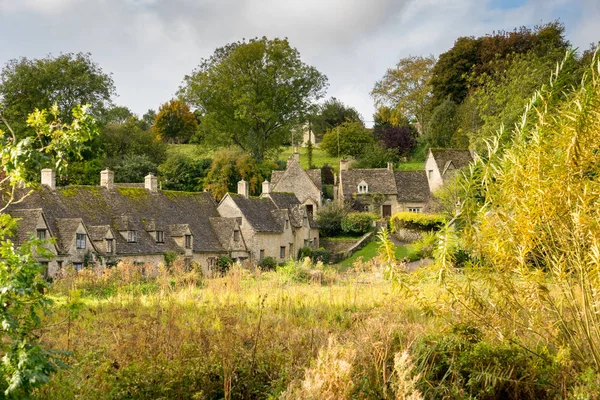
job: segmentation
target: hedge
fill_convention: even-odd
[[[356,234],[360,235],[365,233],[372,229],[372,222],[379,218],[374,214],[370,213],[358,212],[354,212],[346,215],[342,218],[341,227],[344,232],[350,234]]]
[[[439,214],[426,214],[407,212],[400,212],[393,215],[390,220],[390,225],[393,230],[400,229],[405,229],[423,231],[437,231],[445,224],[446,220],[444,216]]]

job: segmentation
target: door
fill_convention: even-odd
[[[391,217],[391,205],[383,205],[382,208],[382,216],[385,217]]]

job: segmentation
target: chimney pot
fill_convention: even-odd
[[[345,159],[341,159],[340,162],[340,175],[342,171],[345,171],[349,169],[350,160]]]
[[[271,190],[270,186],[270,182],[267,180],[265,180],[262,184],[262,193],[265,194],[270,194]]]
[[[50,189],[55,190],[56,188],[56,174],[54,170],[52,169],[47,168],[41,170],[41,184],[49,187]]]

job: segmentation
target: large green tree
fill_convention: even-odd
[[[88,104],[90,114],[101,120],[111,101],[111,96],[115,94],[115,88],[110,74],[104,73],[98,64],[93,61],[89,53],[68,53],[55,57],[51,56],[41,59],[33,59],[21,58],[8,61],[0,74],[0,101],[2,113],[11,123],[13,129],[18,137],[22,137],[35,134],[34,130],[25,123],[29,114],[36,109],[50,109],[55,103],[58,108],[58,116],[63,122],[68,123],[74,120],[71,111],[79,104]]]
[[[380,107],[384,106],[397,110],[399,114],[418,123],[422,127],[426,127],[426,117],[428,104],[431,98],[431,87],[430,82],[432,69],[436,61],[433,56],[424,57],[420,56],[411,56],[400,59],[396,66],[387,70],[382,79],[376,82],[371,94],[375,101],[376,106]]]
[[[341,101],[334,97],[332,97],[322,104],[318,106],[316,111],[310,118],[311,128],[313,132],[317,137],[321,137],[328,131],[345,122],[360,122],[362,121],[359,113],[355,108],[347,106]]]
[[[201,123],[206,139],[222,144],[235,144],[245,151],[249,152],[259,161],[263,160],[265,153],[278,148],[289,137],[291,129],[301,123],[308,116],[312,103],[323,96],[327,83],[327,78],[314,68],[301,61],[299,52],[288,43],[287,39],[268,39],[264,37],[230,44],[217,49],[211,57],[203,60],[198,68],[190,75],[185,77],[183,85],[179,93],[186,101],[201,112]]]
[[[344,156],[358,157],[362,155],[364,151],[368,149],[375,141],[373,134],[369,129],[365,128],[362,122],[346,122],[331,130],[325,134],[321,143],[321,148],[333,157]]]

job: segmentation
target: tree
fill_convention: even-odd
[[[181,100],[177,99],[171,99],[168,103],[162,104],[154,120],[153,128],[156,133],[165,140],[171,143],[187,143],[197,130],[198,124],[195,115],[190,110],[189,106]]]
[[[153,131],[149,130],[143,130],[140,126],[140,121],[135,118],[132,118],[123,124],[113,123],[107,125],[101,130],[100,137],[102,148],[105,154],[109,156],[109,160],[121,160],[127,155],[133,154],[138,155],[146,155],[157,164],[166,160],[167,151],[167,147]]]
[[[89,104],[88,112],[100,121],[111,101],[111,96],[115,94],[115,89],[111,75],[104,73],[98,64],[93,61],[89,53],[69,53],[54,57],[50,56],[42,59],[13,59],[7,62],[0,74],[0,102],[3,108],[2,113],[7,120],[11,122],[13,130],[19,138],[30,135],[34,135],[35,131],[25,123],[29,114],[36,109],[49,109],[56,103],[60,120],[65,123],[70,123],[74,119],[71,112],[78,104]]]
[[[290,46],[287,39],[268,39],[264,37],[230,44],[217,49],[210,58],[202,60],[201,64],[191,75],[184,78],[184,84],[179,93],[189,104],[201,111],[201,124],[208,139],[219,144],[234,144],[244,151],[249,152],[260,162],[264,159],[265,154],[278,148],[289,135],[292,128],[303,122],[308,114],[312,103],[323,96],[327,83],[327,78],[312,67],[302,62],[298,51]]]
[[[398,111],[402,115],[417,122],[422,127],[426,127],[426,119],[427,107],[431,97],[431,86],[430,82],[432,70],[436,62],[433,56],[424,57],[420,56],[410,56],[405,58],[400,59],[394,68],[388,68],[382,79],[376,82],[371,94],[375,101],[376,107],[387,106]]]
[[[340,125],[332,130],[327,132],[324,136],[321,143],[321,148],[333,157],[342,156],[347,156],[358,157],[364,152],[365,148],[374,143],[373,133],[360,122],[347,122]]]
[[[426,139],[429,147],[451,147],[453,138],[458,126],[458,122],[456,117],[457,109],[457,105],[452,100],[447,99],[434,110],[428,125]]]
[[[469,77],[492,73],[495,68],[502,67],[497,61],[511,58],[516,54],[523,54],[534,50],[539,56],[555,49],[567,50],[570,44],[564,37],[564,26],[557,21],[540,26],[536,26],[533,30],[526,27],[522,27],[510,32],[501,31],[477,38],[471,37],[462,37],[457,39],[453,47],[441,55],[432,70],[431,82],[433,95],[433,107],[439,105],[448,98],[458,104],[464,100],[469,91]]]
[[[417,144],[415,138],[416,134],[415,129],[407,125],[402,126],[388,126],[380,128],[374,130],[374,136],[382,146],[388,149],[396,149],[401,156],[406,156],[410,154]]]
[[[17,245],[11,239],[18,222],[8,214],[0,213],[0,305],[0,352],[3,356],[0,366],[0,388],[2,395],[11,398],[29,398],[33,388],[47,382],[51,374],[63,365],[56,352],[45,349],[40,341],[41,315],[48,312],[51,300],[43,294],[46,287],[42,274],[42,266],[35,261],[34,254],[45,256],[47,252],[44,241],[31,239]],[[4,211],[13,203],[19,200],[23,192],[16,188],[33,185],[25,179],[42,165],[51,166],[60,171],[66,164],[69,157],[77,157],[86,144],[96,132],[95,121],[88,111],[88,107],[77,107],[73,110],[71,123],[63,123],[59,118],[59,107],[54,105],[49,112],[36,110],[27,118],[27,125],[35,132],[34,136],[20,140],[0,112],[0,119],[7,131],[0,130],[0,154],[4,176],[0,181],[1,198],[0,211]]]
[[[104,119],[103,123],[114,123],[123,124],[132,117],[136,119],[135,114],[132,113],[130,109],[124,106],[114,106],[107,110]]]
[[[319,106],[314,114],[311,115],[310,120],[312,130],[315,135],[320,138],[329,130],[331,130],[345,122],[362,122],[360,115],[356,109],[347,106],[342,102],[334,97],[332,97]]]
[[[113,167],[115,175],[115,182],[143,182],[146,175],[150,174],[157,175],[158,168],[158,164],[147,155],[143,154],[127,154],[120,162]]]
[[[208,170],[211,165],[213,160],[209,158],[196,159],[177,154],[174,154],[167,159],[166,162],[159,166],[159,176],[162,183],[162,188],[168,190],[189,191],[187,192],[200,191],[204,188],[204,180]]]

